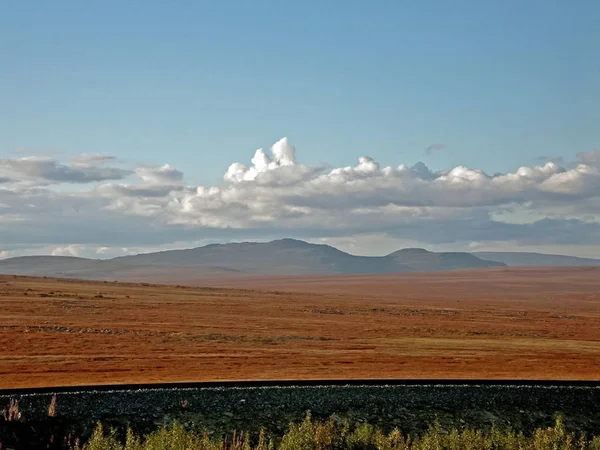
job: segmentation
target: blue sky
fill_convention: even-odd
[[[600,150],[600,4],[597,0],[459,1],[215,1],[1,1],[0,5],[0,156],[14,171],[11,161],[28,156],[45,157],[63,163],[78,153],[115,155],[121,167],[158,167],[166,164],[183,172],[188,186],[219,186],[228,167],[237,160],[247,165],[254,152],[287,136],[296,149],[296,162],[307,166],[337,168],[355,165],[360,156],[370,156],[383,167],[424,161],[433,172],[464,166],[490,174],[515,172],[521,166],[534,166],[552,158],[569,170],[581,159],[577,155]],[[533,200],[528,197],[509,211],[486,211],[490,217],[531,217],[571,220],[595,220],[572,213],[524,212]],[[67,183],[49,190],[84,191],[94,185]],[[364,233],[383,232],[366,227]]]
[[[576,152],[594,150],[600,141],[600,59],[596,57],[600,40],[600,4],[596,1],[420,1],[311,1],[301,2],[251,1],[212,2],[116,1],[56,1],[50,2],[14,1],[0,4],[0,49],[3,69],[0,80],[0,153],[14,155],[20,152],[109,153],[127,159],[188,168],[187,177],[194,183],[216,182],[230,163],[286,135],[301,149],[301,162],[313,164],[326,162],[335,166],[352,163],[364,153],[386,164],[423,160],[436,169],[462,164],[494,172],[512,170],[538,156],[573,158]],[[428,156],[422,150],[433,144],[445,144],[444,150]]]

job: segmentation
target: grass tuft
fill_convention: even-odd
[[[8,406],[2,410],[2,415],[5,421],[10,422],[16,422],[22,420],[22,415],[19,408],[19,404],[18,400],[11,399]]]

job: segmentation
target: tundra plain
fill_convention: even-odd
[[[530,268],[496,268],[422,274],[228,278],[184,280],[188,286],[71,280],[0,275],[0,388],[193,381],[246,380],[397,378],[468,379],[600,379],[600,267]],[[163,273],[155,282],[169,283],[168,273]]]

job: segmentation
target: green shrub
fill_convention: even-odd
[[[89,442],[85,447],[86,450],[122,450],[123,446],[120,444],[116,438],[114,430],[112,430],[107,434],[105,434],[102,424],[98,423],[97,427],[95,429]]]
[[[308,411],[305,418],[301,423],[290,423],[288,432],[283,437],[279,446],[278,450],[315,450],[316,446],[315,437],[315,428],[312,423],[310,411]]]
[[[164,426],[157,431],[151,434],[147,439],[143,448],[145,450],[193,450],[202,448],[202,439],[197,436],[192,432],[186,430],[183,425],[175,422],[168,426]]]
[[[347,448],[350,450],[376,450],[376,436],[375,429],[371,424],[362,423],[357,426],[348,436],[346,440],[347,444]]]
[[[144,439],[134,435],[131,430],[127,430],[125,443],[121,444],[112,430],[107,434],[100,423],[96,428],[90,440],[84,448],[88,450],[600,450],[600,437],[587,438],[582,434],[571,433],[566,430],[562,417],[558,416],[553,427],[538,429],[529,436],[516,432],[511,429],[501,430],[494,426],[487,432],[471,429],[445,431],[437,420],[423,435],[412,438],[404,435],[397,428],[387,434],[379,428],[363,423],[351,428],[348,421],[337,422],[332,418],[327,421],[313,421],[309,411],[303,421],[296,423],[292,422],[277,445],[273,439],[267,439],[264,429],[259,432],[256,442],[252,443],[248,433],[238,433],[222,438],[211,438],[207,432],[200,436],[175,422],[152,433]],[[78,445],[72,450],[79,450]]]
[[[130,428],[127,429],[126,438],[126,442],[124,448],[124,450],[143,450],[144,448],[139,437],[134,434]]]

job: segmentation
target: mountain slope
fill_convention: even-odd
[[[467,253],[435,253],[420,249],[404,249],[382,257],[354,256],[327,245],[318,245],[291,239],[284,239],[263,243],[251,243],[213,244],[197,248],[126,256],[107,260],[94,260],[78,258],[44,256],[15,258],[0,261],[0,273],[11,274],[67,277],[91,279],[140,280],[160,275],[162,280],[168,275],[174,278],[191,277],[203,277],[249,275],[303,275],[326,274],[369,274],[423,272],[467,268],[502,266],[502,263],[486,261]]]
[[[358,257],[350,255],[327,245],[316,245],[290,239],[283,239],[264,243],[248,242],[224,244],[214,244],[197,248],[127,256],[114,259],[110,262],[125,266],[145,266],[182,267],[220,267],[251,274],[289,274],[293,273],[302,274],[315,273],[315,269],[332,273],[345,273]]]
[[[265,275],[343,274],[416,272],[478,267],[503,266],[502,263],[484,261],[468,253],[435,253],[420,249],[413,251],[402,250],[383,257],[368,257],[351,255],[328,245],[319,245],[291,239],[282,239],[264,243],[244,242],[246,243],[214,244],[193,249],[169,251],[116,258],[110,262],[126,266],[199,267],[218,267],[234,270],[248,274]]]
[[[95,260],[75,257],[61,256],[24,256],[0,260],[0,273],[5,274],[9,274],[39,276],[49,276],[68,277],[73,272],[78,272],[93,267],[97,261]]]
[[[386,259],[396,261],[408,268],[406,271],[415,272],[423,272],[449,270],[467,268],[478,268],[498,266],[504,266],[504,263],[487,260],[468,253],[456,252],[448,252],[436,253],[421,249],[408,248],[397,251],[385,257]]]
[[[501,262],[509,266],[596,266],[600,266],[600,259],[581,258],[562,255],[542,254],[538,253],[518,252],[474,252],[472,254],[479,258],[491,261]]]

